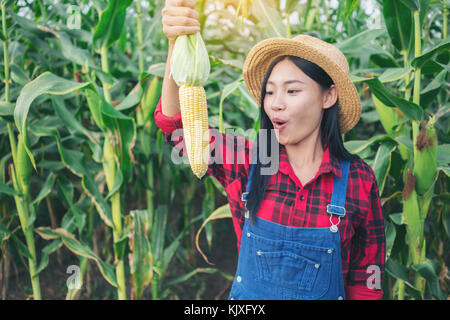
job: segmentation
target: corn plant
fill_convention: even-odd
[[[232,276],[221,270],[219,261],[211,261],[209,254],[214,248],[216,236],[213,220],[230,216],[226,206],[226,191],[212,176],[200,181],[193,175],[189,165],[174,164],[171,158],[172,151],[154,122],[153,114],[160,95],[168,45],[161,29],[160,13],[165,1],[55,1],[39,0],[20,2],[0,0],[2,19],[0,38],[2,57],[0,64],[0,266],[2,297],[8,297],[14,273],[27,269],[30,291],[34,299],[46,298],[42,277],[54,263],[54,255],[62,266],[68,258],[75,258],[80,269],[80,287],[63,287],[65,299],[93,298],[96,285],[107,284],[114,292],[113,298],[185,299],[178,289],[185,284],[195,287],[195,298],[212,295],[203,291],[202,274],[213,274],[225,287],[231,284]],[[450,226],[448,212],[449,153],[448,124],[448,1],[424,0],[377,1],[371,14],[363,1],[284,1],[264,0],[196,1],[203,38],[210,58],[211,73],[204,86],[208,103],[209,125],[222,131],[254,128],[253,139],[259,126],[258,105],[249,95],[241,76],[245,55],[256,42],[272,36],[290,37],[300,33],[312,34],[337,45],[348,58],[352,79],[360,92],[363,109],[359,124],[344,136],[346,148],[359,155],[373,168],[378,181],[386,229],[387,260],[383,287],[386,299],[445,299],[448,294],[448,239]],[[214,266],[200,267],[195,248],[195,243]],[[216,23],[213,13],[221,19],[230,23]],[[68,249],[74,255],[67,258],[62,248]],[[372,20],[372,13],[379,13],[379,21]],[[78,22],[74,9],[80,13]]]

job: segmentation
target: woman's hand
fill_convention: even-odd
[[[199,16],[198,12],[195,9],[195,0],[166,0],[165,6],[162,10],[162,16],[163,32],[169,41],[169,45],[173,45],[177,37],[184,34],[193,34],[200,31],[200,24],[198,20]]]

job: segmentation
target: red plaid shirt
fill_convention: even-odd
[[[379,287],[384,272],[385,250],[384,226],[378,188],[374,172],[361,158],[351,161],[346,201],[346,215],[339,224],[341,244],[342,267],[347,296],[347,299],[381,299],[383,291],[377,288],[373,289],[374,285],[368,286],[376,276],[374,270],[379,271]],[[316,228],[330,226],[330,217],[325,208],[331,201],[334,176],[341,177],[341,169],[337,158],[330,153],[328,147],[324,151],[322,162],[318,171],[313,179],[303,186],[289,163],[285,147],[280,144],[280,153],[279,170],[269,180],[259,212],[258,217],[287,226]],[[254,143],[243,137],[222,134],[222,140],[215,141],[210,126],[210,146],[212,159],[223,159],[219,163],[210,161],[207,173],[215,177],[226,191],[239,248],[242,228],[244,223],[244,212],[241,197],[246,187],[249,171],[249,151]],[[160,100],[154,113],[156,125],[162,130],[167,142],[174,147],[182,149],[184,145],[181,134],[175,139],[174,130],[182,128],[181,113],[169,118],[161,112],[161,102]],[[231,146],[235,150],[228,150]],[[234,155],[234,161],[230,160]]]

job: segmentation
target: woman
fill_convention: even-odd
[[[226,190],[238,241],[239,257],[236,275],[230,294],[230,299],[382,299],[381,278],[384,271],[385,241],[383,221],[377,183],[373,170],[358,156],[350,154],[344,147],[341,135],[351,129],[359,120],[361,107],[358,94],[349,77],[348,63],[343,55],[336,47],[314,37],[300,35],[290,39],[267,39],[254,46],[246,57],[243,71],[245,83],[250,93],[261,106],[261,124],[259,135],[267,134],[266,139],[258,139],[256,162],[249,156],[255,145],[241,137],[231,137],[233,144],[223,143],[231,138],[226,134],[212,145],[211,158],[223,160],[210,162],[207,173],[213,175]],[[170,64],[167,63],[161,99],[155,112],[155,121],[171,145],[182,148],[182,138],[172,142],[172,134],[182,126],[178,97],[178,87],[170,76]],[[163,11],[163,30],[169,41],[169,61],[177,35],[199,32],[198,13],[194,10],[194,1],[186,0],[181,2],[168,0]],[[271,156],[271,163],[263,162],[261,149],[266,149]],[[278,169],[268,175],[264,169],[272,165],[276,159]],[[272,150],[271,134],[276,136],[278,150]]]

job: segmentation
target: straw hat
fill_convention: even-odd
[[[260,102],[262,82],[269,66],[276,57],[284,55],[291,55],[303,58],[316,64],[322,68],[331,78],[335,84],[337,89],[339,102],[338,117],[340,132],[345,133],[354,127],[359,120],[361,112],[361,105],[358,93],[354,85],[349,77],[349,65],[344,55],[338,48],[333,45],[314,37],[306,35],[298,35],[291,39],[283,38],[270,38],[257,43],[250,51],[244,63],[243,74],[244,80],[249,92],[259,105]]]

